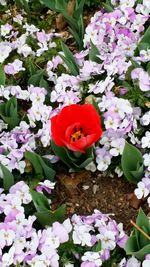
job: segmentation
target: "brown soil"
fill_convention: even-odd
[[[140,206],[142,202],[142,209],[143,207],[146,213],[150,211],[144,203],[146,201],[142,201],[137,200],[133,193],[135,186],[130,184],[122,178],[114,177],[116,178],[107,177],[99,173],[92,174],[86,171],[80,173],[70,174],[62,173],[57,176],[57,198],[55,203],[53,207],[54,208],[61,204],[66,204],[67,210],[67,216],[76,213],[81,215],[85,215],[92,214],[95,208],[104,213],[114,214],[113,218],[118,222],[122,222],[124,224],[124,228],[129,234],[132,228],[130,220],[136,221],[139,206]]]

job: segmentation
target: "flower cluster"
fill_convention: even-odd
[[[82,261],[81,266],[88,266],[87,263],[93,263],[97,266],[101,266],[102,262],[106,260],[110,257],[110,253],[117,245],[123,247],[127,237],[122,227],[122,224],[118,224],[107,215],[103,214],[97,210],[91,216],[83,216],[73,215],[72,220],[67,219],[62,223],[54,222],[51,227],[37,231],[34,225],[36,218],[34,215],[25,216],[28,209],[28,204],[31,204],[32,199],[29,188],[25,182],[21,181],[10,188],[8,195],[1,188],[0,199],[0,213],[4,215],[4,219],[0,224],[0,235],[1,239],[0,244],[0,262],[3,267],[11,266],[11,264],[24,263],[28,264],[28,266],[41,266],[46,267],[48,266],[55,267],[59,266],[61,259],[58,253],[60,245],[69,241],[82,246],[88,248],[88,252],[86,252],[82,255],[80,255]],[[98,252],[94,252],[91,250],[93,246],[96,246],[100,241],[102,245],[102,249]],[[48,186],[46,180],[44,183],[40,183],[39,186]],[[54,188],[53,182],[49,187]]]

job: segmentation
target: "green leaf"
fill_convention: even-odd
[[[100,252],[102,248],[101,243],[101,241],[99,241],[96,245],[95,247],[94,245],[94,250],[92,251],[96,252]]]
[[[83,47],[83,39],[82,41],[81,37],[76,29],[71,29],[73,28],[69,27],[69,30],[72,35],[74,38],[76,42],[78,47],[79,47],[80,51]]]
[[[141,208],[140,207],[139,211],[136,221],[136,223],[143,231],[149,235],[150,235],[150,225],[148,217],[147,217]],[[140,249],[149,244],[150,242],[142,233],[135,228],[135,233],[139,247],[139,249]]]
[[[48,211],[36,212],[35,215],[36,216],[38,221],[43,227],[47,226],[51,226],[54,222],[59,221],[57,222],[63,223],[63,222],[65,218],[66,207],[65,205],[61,205],[57,210],[53,211]]]
[[[29,151],[26,151],[24,155],[26,159],[30,161],[33,166],[35,172],[37,176],[39,176],[43,175],[43,170],[41,164],[39,162],[39,158],[37,154]]]
[[[30,16],[30,9],[27,1],[25,0],[15,0],[15,2],[18,8],[23,9],[25,10],[28,16]]]
[[[144,49],[145,50],[149,48],[150,46],[150,26],[149,26],[145,33],[144,34],[144,35],[140,42],[139,41],[138,48],[139,50],[143,50]]]
[[[77,21],[78,19],[83,12],[84,4],[85,4],[85,0],[80,0],[79,4],[77,0],[76,0],[75,11],[73,12],[73,16]]]
[[[0,173],[2,177],[0,177],[1,178],[3,179],[3,186],[5,190],[9,190],[9,189],[13,184],[14,186],[14,178],[12,174],[9,170],[9,169],[5,167],[1,162],[0,164]]]
[[[44,194],[39,192],[37,192],[33,190],[30,191],[32,198],[33,202],[35,207],[38,212],[49,211],[50,207],[48,200]]]
[[[67,46],[62,42],[61,43],[62,47],[65,57],[61,55],[59,56],[61,56],[68,67],[73,75],[77,76],[79,73],[79,68],[76,62],[75,61],[75,60],[72,53],[71,52]]]
[[[85,154],[81,154],[80,158],[79,156],[78,158],[73,152],[68,150],[68,149],[64,147],[60,147],[55,144],[53,140],[52,139],[51,144],[52,149],[57,156],[59,156],[62,161],[69,167],[75,170],[80,170],[84,168],[91,162],[92,162],[93,158],[93,148],[91,147],[87,149]]]
[[[31,76],[28,81],[28,85],[33,84],[31,85],[38,86],[40,85],[40,82],[43,77],[45,71],[43,70],[38,70],[37,73]]]
[[[133,251],[134,252],[138,251],[138,247],[137,240],[135,235],[133,235],[129,237],[125,245],[125,250],[127,255],[133,255]]]
[[[60,158],[68,167],[72,167],[69,165],[71,165],[68,155],[66,152],[66,149],[62,147],[57,146],[52,139],[51,143],[51,147],[55,154],[60,157]]]
[[[134,255],[138,260],[143,261],[144,260],[146,255],[150,253],[150,244],[147,245],[140,250],[136,252],[132,253],[132,255]]]
[[[64,0],[59,1],[61,0],[55,0],[55,7],[57,11],[58,9],[60,13],[62,13],[66,12],[67,8],[67,2],[68,1]]]
[[[124,174],[126,178],[129,182],[136,183],[141,180],[143,173],[141,166],[143,165],[143,158],[141,153],[137,148],[130,144],[126,142],[122,156],[121,160],[121,164],[123,171]],[[137,173],[136,177],[135,178],[132,174],[132,171],[134,175],[136,174],[135,171],[137,171]],[[139,164],[140,168],[137,170],[137,167]]]
[[[105,1],[107,2],[102,4],[106,11],[108,12],[112,12],[114,8],[113,7],[110,1],[108,0]]]
[[[0,64],[0,85],[5,85],[6,80],[6,76],[4,71],[3,66],[4,65]]]
[[[142,163],[141,166],[139,162],[138,161],[136,171],[130,171],[130,172],[134,178],[140,180],[142,176],[144,171],[144,167]]]
[[[40,81],[39,86],[44,88],[48,91],[50,91],[50,88],[48,82],[42,77]]]
[[[90,41],[90,47],[91,45],[89,52],[89,60],[93,61],[100,64],[101,63],[103,62],[97,57],[99,55],[99,51],[97,47],[91,42],[93,41]]]
[[[20,120],[17,112],[17,99],[15,97],[11,97],[6,103],[0,103],[0,115],[4,121],[8,124],[10,130],[12,129],[19,124]]]
[[[52,10],[57,11],[56,7],[55,6],[55,0],[41,0],[46,6]]]
[[[29,160],[33,166],[35,172],[37,176],[39,176],[41,180],[43,177],[43,176],[47,179],[51,181],[53,181],[55,175],[55,171],[49,166],[47,165],[42,157],[36,153],[28,151],[26,151],[25,154],[25,158]]]

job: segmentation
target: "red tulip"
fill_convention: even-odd
[[[54,142],[57,146],[66,147],[71,150],[73,151],[77,151],[85,154],[85,150],[92,145],[99,139],[102,134],[101,122],[100,119],[99,115],[96,110],[92,104],[88,104],[80,105],[76,104],[72,104],[64,107],[59,114],[51,118],[51,128],[52,138]]]

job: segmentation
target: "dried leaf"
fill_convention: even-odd
[[[68,175],[66,174],[64,174],[58,175],[58,177],[61,183],[66,187],[74,188],[79,185],[78,184],[82,183],[91,177],[91,173],[88,171],[84,170],[76,173],[72,173]]]
[[[56,18],[56,28],[61,31],[66,27],[67,23],[67,22],[63,15],[62,14],[58,14],[58,16]],[[75,2],[75,0],[70,0],[68,3],[67,12],[69,16],[72,16],[74,8]]]
[[[130,206],[134,208],[134,209],[138,209],[141,205],[142,202],[143,204],[143,199],[138,199],[134,193],[135,192],[128,194],[127,195],[127,199],[129,202]]]

